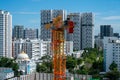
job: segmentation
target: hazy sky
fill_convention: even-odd
[[[40,26],[40,10],[45,9],[63,9],[67,11],[67,13],[74,12],[93,12],[95,16],[94,15],[94,20],[95,28],[94,33],[97,34],[99,33],[100,28],[99,26],[103,24],[109,24],[113,26],[114,32],[119,32],[120,34],[120,0],[0,0],[0,10],[5,10],[9,11],[12,15],[13,19],[13,25],[18,25],[16,24],[24,25],[26,27],[32,27],[39,28]]]

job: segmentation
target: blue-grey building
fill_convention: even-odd
[[[107,37],[112,37],[113,35],[113,27],[112,29],[111,25],[100,25],[100,38],[103,39],[105,35]]]
[[[22,25],[15,25],[13,29],[13,39],[17,39],[24,38],[24,26]]]

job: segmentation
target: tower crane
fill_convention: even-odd
[[[66,80],[66,54],[64,52],[64,45],[65,39],[64,34],[65,30],[69,33],[73,33],[74,24],[73,21],[71,21],[68,17],[67,20],[63,21],[62,17],[60,16],[55,17],[57,18],[52,18],[54,19],[45,25],[46,29],[51,29],[52,36],[51,39],[51,44],[52,42],[51,46],[53,55],[52,58],[53,56],[52,60],[53,59],[52,63],[53,61],[53,73],[54,75],[53,80]]]

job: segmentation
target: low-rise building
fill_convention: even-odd
[[[78,58],[80,58],[82,55],[84,51],[85,50],[82,50],[78,51],[73,52],[72,56],[73,54],[73,57]]]
[[[41,57],[45,55],[51,55],[52,57],[52,52],[51,41],[49,40],[50,41],[45,41],[41,40],[40,43],[40,51],[41,55],[40,53]],[[73,53],[73,41],[65,41],[64,46],[64,53],[67,55],[69,55]]]
[[[14,77],[14,70],[13,72],[12,68],[10,68],[0,67],[0,80],[6,80],[10,78]]]
[[[30,74],[36,71],[36,63],[34,61],[30,60],[27,54],[23,52],[21,53],[17,56],[16,62],[18,63],[19,67],[19,71],[21,71],[23,75]]]
[[[21,39],[13,41],[13,57],[15,57],[15,59],[18,55],[19,54],[23,51],[27,54],[28,54],[29,58],[35,60],[33,61],[37,61],[40,57],[40,40],[38,39]]]
[[[37,39],[24,39],[26,40],[22,39],[17,40],[13,41],[13,57],[17,58],[17,57],[23,50],[27,55],[28,53],[29,58],[37,62],[38,60],[39,62],[39,59],[43,56],[48,55],[52,56],[52,53],[51,40],[47,41],[45,41]],[[73,53],[73,41],[65,41],[64,46],[64,53],[67,55],[71,55],[69,54]]]
[[[103,39],[101,39],[99,35],[97,37],[96,35],[94,39],[95,39],[94,43],[95,41],[95,47],[101,49],[99,50],[103,49]]]

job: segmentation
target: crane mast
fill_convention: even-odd
[[[65,80],[65,74],[66,70],[65,72],[66,68],[66,58],[64,52],[64,29],[60,29],[56,30],[52,30],[52,50],[54,54],[53,55],[53,61],[54,75],[54,80]]]
[[[54,79],[52,80],[66,80],[66,56],[64,52],[64,44],[65,40],[64,35],[65,30],[66,30],[70,33],[74,33],[73,32],[74,23],[73,22],[69,20],[63,21],[61,16],[59,16],[55,18],[54,17],[53,21],[52,21],[44,26],[48,29],[51,29],[52,35],[52,45],[51,45],[53,56],[53,67]]]

